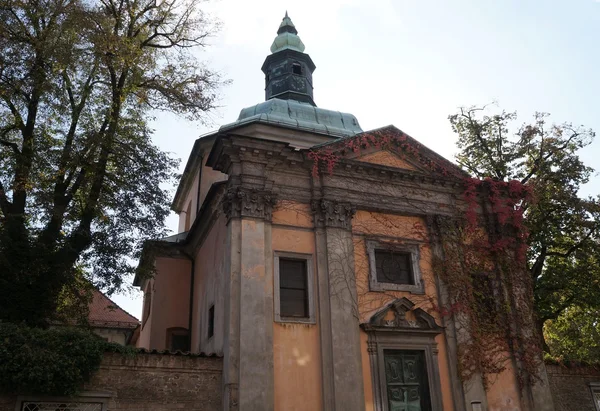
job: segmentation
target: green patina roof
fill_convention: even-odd
[[[305,46],[297,34],[297,31],[293,23],[286,12],[285,16],[279,26],[278,35],[273,42],[270,49],[272,53],[275,53],[282,50],[291,49],[300,52],[304,52]]]
[[[355,116],[347,113],[319,108],[312,103],[301,101],[293,98],[307,91],[300,91],[284,84],[284,90],[276,95],[291,94],[288,98],[271,97],[267,90],[267,101],[242,109],[237,121],[222,126],[219,131],[224,131],[253,123],[260,123],[290,128],[298,130],[327,135],[340,138],[353,136],[363,132]],[[300,53],[304,52],[304,46],[297,34],[297,30],[286,12],[278,30],[278,35],[270,49],[274,53],[284,50],[293,50]],[[283,74],[277,73],[279,79],[289,77],[296,79],[301,76],[284,72]],[[314,70],[314,65],[309,56],[305,55],[308,62],[310,71]],[[310,101],[312,102],[312,83],[308,82],[310,89]],[[281,57],[285,59],[294,59],[282,53]],[[268,71],[263,70],[267,76],[267,87],[269,87]],[[275,56],[270,55],[267,60]],[[296,60],[301,58],[295,55]]]
[[[300,102],[293,100],[285,100],[273,98],[269,100],[247,108],[242,109],[236,122],[221,126],[220,131],[226,130],[243,125],[256,122],[282,126],[290,128],[341,137],[352,136],[363,131],[354,115],[347,113],[319,108],[307,103]]]

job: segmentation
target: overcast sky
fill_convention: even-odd
[[[317,68],[313,76],[315,101],[319,107],[352,113],[357,117],[364,131],[392,124],[449,159],[454,157],[456,136],[451,131],[447,117],[460,107],[497,102],[500,108],[517,112],[521,121],[529,120],[535,111],[549,112],[553,121],[558,123],[566,121],[600,130],[600,110],[597,102],[600,95],[600,0],[531,1],[513,0],[221,0],[208,3],[204,8],[222,22],[222,29],[198,57],[233,82],[222,89],[219,108],[207,118],[208,124],[191,123],[171,115],[157,114],[155,124],[155,143],[181,160],[182,171],[195,139],[200,135],[216,129],[222,124],[235,121],[241,109],[264,101],[264,75],[260,70],[286,9]],[[141,311],[141,295],[134,293],[113,296],[114,301],[139,319]],[[600,139],[580,153],[585,162],[600,171]],[[586,196],[600,194],[600,177],[584,188]],[[177,230],[177,216],[172,216],[168,222],[170,229]]]

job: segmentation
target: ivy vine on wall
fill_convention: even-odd
[[[8,394],[17,394],[71,396],[76,394],[98,369],[105,352],[109,351],[127,353],[134,353],[131,348],[109,343],[87,330],[65,327],[50,329],[33,328],[9,323],[0,323],[0,392]]]
[[[431,298],[430,304],[439,315],[453,320],[456,325],[458,343],[458,361],[460,377],[466,382],[478,374],[486,387],[510,365],[515,371],[521,388],[531,384],[538,378],[541,357],[540,340],[534,325],[532,283],[526,269],[527,235],[523,217],[525,203],[531,204],[531,189],[517,181],[504,182],[491,179],[474,179],[442,160],[438,161],[422,154],[419,143],[402,133],[385,129],[363,134],[310,150],[307,156],[312,162],[312,173],[315,178],[324,173],[333,174],[343,157],[349,154],[359,155],[371,149],[388,149],[412,163],[454,181],[452,185],[463,192],[454,205],[442,205],[439,213],[447,217],[437,219],[436,238],[442,252],[433,261],[435,275],[439,276],[448,292],[447,302],[441,302]],[[420,238],[426,238],[431,247],[432,238],[424,226]]]

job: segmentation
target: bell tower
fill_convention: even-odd
[[[316,106],[313,99],[313,93],[312,74],[316,67],[309,55],[304,53],[305,46],[302,42],[294,25],[286,12],[277,32],[277,36],[270,48],[272,54],[267,57],[261,69],[265,75],[265,99],[269,100],[273,98],[303,102]]]

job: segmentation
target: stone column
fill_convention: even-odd
[[[270,191],[232,187],[227,191],[223,204],[228,221],[230,244],[230,275],[226,289],[226,303],[227,311],[225,315],[226,336],[224,346],[224,409],[228,411],[234,410],[245,411],[266,411],[273,410],[274,404],[273,337],[273,293],[271,231],[272,208],[275,201]]]
[[[353,241],[351,229],[351,221],[355,211],[351,204],[322,199],[313,201],[312,206],[316,230],[316,245],[318,276],[319,319],[320,324],[323,378],[323,410],[358,411],[365,409],[362,366],[360,344],[360,333],[355,278]]]

